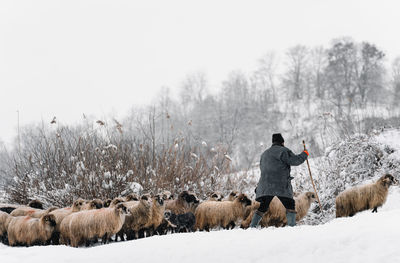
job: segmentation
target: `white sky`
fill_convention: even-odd
[[[111,0],[34,0],[30,1],[0,0],[0,89],[1,93],[0,114],[1,121],[0,140],[8,142],[16,135],[17,115],[19,110],[21,125],[42,120],[49,123],[54,115],[63,123],[80,122],[83,114],[101,116],[112,114],[117,117],[124,116],[133,105],[150,103],[163,85],[175,89],[188,74],[199,71],[205,72],[209,80],[210,89],[216,89],[232,70],[250,71],[261,56],[272,50],[280,52],[297,44],[327,46],[334,37],[350,36],[357,41],[370,41],[385,51],[389,60],[400,54],[399,33],[400,18],[398,1],[336,0],[242,0],[159,0],[131,1]]]

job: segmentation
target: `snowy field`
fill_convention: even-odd
[[[325,263],[334,262],[356,262],[369,263],[400,262],[400,228],[398,224],[400,220],[400,189],[396,187],[390,191],[387,203],[374,215],[369,211],[362,212],[351,218],[345,218],[335,219],[323,225],[313,226],[298,226],[294,227],[241,230],[202,232],[156,236],[139,240],[101,245],[89,248],[73,248],[65,246],[56,246],[21,248],[13,248],[0,244],[0,262],[14,263],[25,262],[33,263],[92,262],[100,263],[139,262],[269,262],[321,262]]]

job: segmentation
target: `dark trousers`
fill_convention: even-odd
[[[270,202],[271,202],[274,196],[264,196],[256,199],[258,200],[256,201],[260,202],[260,206],[257,210],[263,213],[264,213],[268,210]],[[282,203],[287,210],[291,210],[294,211],[295,209],[295,201],[293,198],[283,197],[277,196],[277,197]]]

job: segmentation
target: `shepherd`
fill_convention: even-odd
[[[253,216],[250,227],[256,228],[263,216],[267,212],[270,203],[275,195],[280,200],[286,209],[287,224],[290,226],[296,226],[296,218],[295,201],[293,198],[293,191],[291,183],[292,177],[290,176],[291,166],[297,166],[302,164],[306,160],[309,155],[308,151],[304,150],[301,154],[296,155],[289,149],[284,146],[284,139],[280,133],[272,134],[272,146],[262,154],[260,162],[261,176],[256,189],[256,200],[260,202],[260,206]]]

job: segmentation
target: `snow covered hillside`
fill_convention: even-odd
[[[370,211],[362,212],[351,218],[345,218],[335,219],[323,225],[313,226],[306,225],[294,227],[240,230],[234,230],[175,234],[164,236],[156,236],[134,241],[116,243],[88,248],[74,248],[63,246],[34,247],[26,248],[14,248],[0,245],[0,262],[15,263],[26,262],[33,263],[94,262],[98,263],[119,262],[217,262],[305,262],[309,263],[316,262],[358,262],[367,263],[400,262],[400,253],[399,244],[400,228],[397,224],[400,220],[400,192],[397,188],[390,196],[382,210],[373,215]]]

